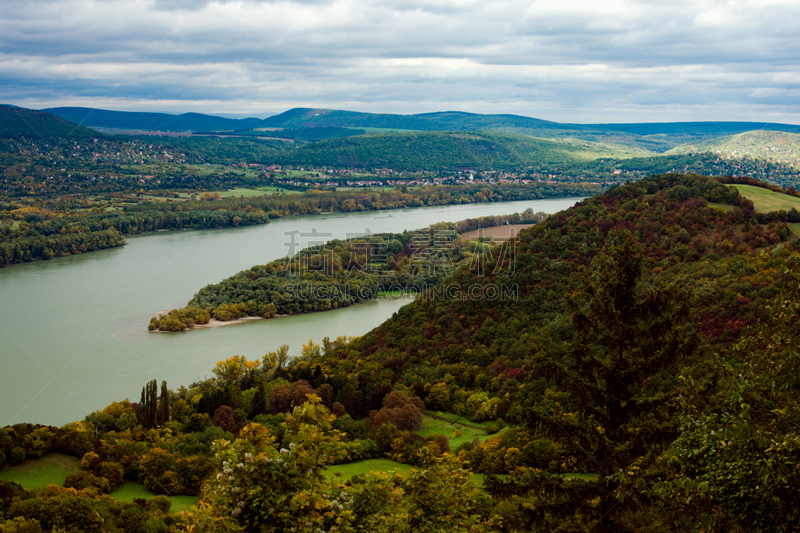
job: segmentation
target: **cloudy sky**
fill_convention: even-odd
[[[483,0],[294,0],[0,0],[0,102],[35,108],[75,105],[108,109],[269,116],[293,107],[320,107],[375,112],[408,113],[455,110],[483,113],[512,113],[564,122],[624,122],[702,120],[746,120],[800,123],[800,0]]]

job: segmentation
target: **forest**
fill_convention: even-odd
[[[544,220],[548,215],[529,209],[522,213],[505,216],[491,216],[451,223],[441,223],[401,234],[369,234],[345,240],[336,240],[302,250],[293,256],[273,261],[265,265],[256,265],[221,282],[202,288],[183,309],[175,309],[152,318],[149,325],[150,331],[183,331],[194,326],[207,324],[212,318],[224,322],[246,317],[269,318],[307,312],[326,311],[381,297],[413,296],[425,292],[466,264],[486,263],[492,255],[492,246],[478,241],[461,241],[460,234],[474,229],[505,224],[532,224]]]
[[[14,464],[54,451],[80,458],[82,467],[61,486],[27,490],[12,482],[0,481],[0,528],[4,531],[187,531],[494,532],[555,531],[797,531],[800,527],[800,469],[800,331],[800,240],[789,225],[796,212],[759,212],[732,184],[771,187],[751,178],[720,180],[693,174],[665,174],[618,186],[549,217],[494,250],[484,261],[466,262],[433,286],[513,283],[519,287],[516,300],[447,298],[444,292],[423,293],[379,327],[362,337],[312,340],[300,347],[277,346],[258,361],[231,354],[212,369],[212,377],[172,389],[154,380],[144,385],[139,401],[120,400],[62,428],[20,424],[0,429],[0,463]],[[162,495],[198,494],[200,502],[189,511],[171,514],[163,497],[126,504],[107,496],[124,481],[137,482]],[[336,467],[380,458],[408,467],[407,472],[366,472],[347,478],[327,474]],[[439,432],[423,431],[432,421],[457,416],[464,424]],[[341,243],[333,261],[355,256],[354,243]],[[399,263],[408,253],[399,243],[385,252]],[[229,279],[247,289],[248,275],[256,268]],[[461,433],[485,427],[484,435],[465,441]]]

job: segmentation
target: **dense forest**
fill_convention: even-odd
[[[491,227],[502,224],[532,224],[543,220],[549,215],[528,211],[506,216],[492,216],[453,223],[441,223],[425,228],[400,234],[368,234],[343,241],[337,240],[302,250],[293,256],[273,261],[265,265],[256,265],[221,282],[202,288],[184,308],[172,310],[151,319],[149,326],[150,331],[183,331],[194,326],[207,324],[210,320],[229,321],[245,317],[269,318],[307,312],[326,311],[381,297],[413,296],[425,292],[466,264],[486,263],[492,255],[492,246],[478,241],[462,241],[459,234],[478,228]]]
[[[483,262],[467,263],[364,337],[311,340],[297,353],[287,346],[276,347],[257,362],[235,355],[217,363],[212,377],[175,390],[153,381],[144,386],[138,402],[120,401],[62,428],[22,424],[0,429],[0,462],[16,463],[54,450],[81,458],[82,469],[61,486],[30,491],[0,480],[0,526],[4,531],[374,531],[378,532],[669,531],[798,531],[800,472],[800,365],[800,241],[789,227],[789,212],[759,213],[734,187],[705,176],[668,174],[616,187],[542,221],[494,250]],[[161,495],[199,494],[202,501],[189,512],[171,515],[163,498],[124,504],[106,495],[125,480],[138,481]],[[485,424],[488,436],[450,446],[461,434],[420,434],[421,424],[455,412],[470,425]],[[413,466],[406,474],[365,473],[347,479],[324,475],[331,466],[380,457]],[[485,291],[466,299],[435,288],[510,285],[517,287],[515,300],[502,300]],[[471,482],[476,472],[484,477],[480,488]]]

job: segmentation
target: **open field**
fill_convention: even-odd
[[[789,211],[794,208],[800,211],[800,198],[793,197],[766,189],[749,185],[732,185],[738,189],[741,195],[752,201],[757,212],[767,212],[783,210]]]
[[[220,198],[233,197],[243,197],[247,198],[252,197],[262,196],[266,194],[271,194],[277,192],[282,192],[288,194],[302,194],[302,192],[274,187],[260,187],[255,189],[241,188],[225,191],[220,191]]]
[[[800,223],[789,223],[791,224],[787,224],[794,234],[800,237]]]
[[[443,435],[447,437],[450,443],[451,450],[453,450],[462,444],[473,441],[476,437],[482,442],[495,435],[500,434],[500,432],[490,435],[487,434],[487,426],[492,422],[475,423],[451,413],[435,413],[431,411],[427,411],[420,430],[413,432],[422,436],[427,437],[438,435]],[[461,432],[461,436],[456,438],[452,435],[457,428]],[[430,414],[434,414],[447,420],[441,420],[431,417]]]
[[[142,484],[130,482],[126,482],[110,494],[114,498],[119,501],[126,502],[133,502],[134,498],[147,499],[158,495],[150,491]],[[170,496],[169,498],[172,502],[170,512],[188,511],[192,505],[196,505],[199,499],[194,496]]]
[[[378,472],[395,473],[401,475],[408,474],[413,469],[420,469],[414,466],[400,463],[387,459],[369,459],[352,463],[336,465],[328,467],[325,471],[326,477],[330,478],[338,479],[343,482],[348,480],[352,477],[358,475],[363,475],[372,472]],[[471,480],[479,487],[483,486],[484,478],[484,474],[471,474]],[[498,477],[505,478],[507,474],[500,474]]]
[[[510,224],[487,228],[483,228],[465,233],[461,235],[461,239],[465,241],[472,240],[476,240],[482,237],[491,237],[492,242],[503,242],[514,236],[518,235],[520,231],[532,226],[534,224]]]
[[[17,483],[29,490],[33,490],[51,485],[63,486],[68,474],[81,471],[80,461],[76,458],[58,453],[50,453],[36,459],[29,459],[16,466],[12,466],[0,472],[0,478]]]
[[[399,474],[405,474],[411,471],[412,466],[381,458],[382,459],[370,459],[351,463],[334,465],[327,468],[323,473],[329,478],[335,478],[343,481],[347,480],[356,475],[363,475],[372,472],[395,472]]]

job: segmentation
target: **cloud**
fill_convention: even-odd
[[[798,3],[773,0],[728,1],[588,0],[405,0],[34,0],[27,2],[0,0],[0,101],[40,108],[71,103],[108,108],[258,114],[277,113],[295,105],[409,113],[449,109],[493,113],[511,112],[559,121],[734,120],[782,116],[795,123],[800,110],[797,98],[799,38],[793,23],[800,15]]]

